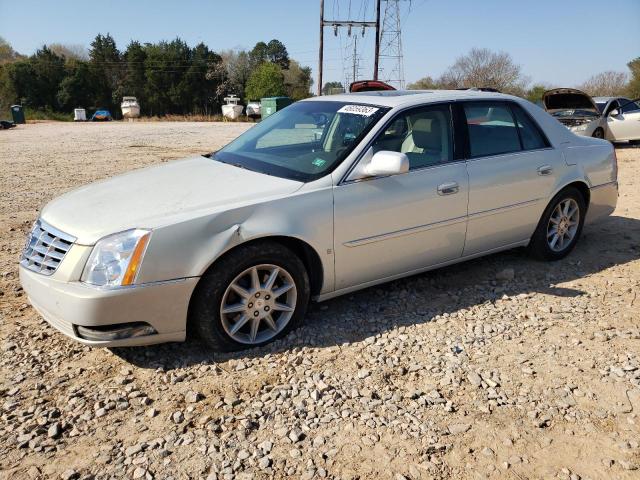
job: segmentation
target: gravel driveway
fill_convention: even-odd
[[[0,132],[0,461],[0,478],[259,479],[263,478],[418,479],[512,478],[640,479],[640,166],[640,148],[618,148],[621,194],[615,216],[587,229],[575,252],[560,263],[538,263],[517,250],[401,280],[312,306],[305,325],[270,347],[232,355],[210,353],[196,342],[129,349],[92,349],[72,342],[48,326],[29,305],[17,279],[17,261],[27,233],[40,208],[53,197],[76,186],[128,170],[214,150],[248,128],[242,123],[114,123],[106,124],[41,123]]]

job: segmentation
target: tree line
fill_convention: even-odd
[[[427,76],[407,86],[408,89],[450,89],[476,87],[489,87],[498,89],[502,92],[524,97],[535,103],[541,100],[544,91],[550,89],[553,85],[540,83],[529,86],[531,80],[523,74],[522,67],[516,63],[507,52],[495,52],[488,49],[474,48],[466,54],[459,57],[441,76],[434,78]],[[609,71],[596,74],[577,87],[592,96],[627,96],[633,99],[640,97],[640,56],[628,63],[629,73]]]
[[[286,95],[298,100],[309,96],[312,83],[311,68],[302,66],[290,57],[284,44],[275,39],[267,43],[259,42],[249,51],[240,50],[215,52],[202,42],[191,48],[181,39],[151,43],[130,42],[123,51],[119,50],[112,35],[97,34],[87,52],[81,47],[56,44],[45,45],[29,57],[15,52],[9,43],[0,38],[0,97],[2,110],[12,103],[20,103],[33,109],[68,113],[78,106],[92,110],[101,108],[111,110],[112,114],[119,115],[119,105],[124,95],[138,97],[143,115],[190,114],[210,114],[219,112],[225,95],[235,94],[245,101],[258,100],[263,97]]]

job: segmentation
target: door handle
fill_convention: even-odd
[[[449,195],[457,193],[459,190],[459,186],[457,182],[449,182],[451,183],[446,183],[442,184],[437,187],[437,191],[439,195]]]
[[[546,175],[550,175],[553,171],[553,168],[549,165],[542,165],[544,166],[540,166],[537,170],[538,174],[542,176]]]

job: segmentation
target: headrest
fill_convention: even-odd
[[[435,118],[420,118],[413,123],[412,135],[413,141],[416,147],[426,149],[441,151],[442,149],[442,134],[440,120]]]

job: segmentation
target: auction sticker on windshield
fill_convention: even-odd
[[[337,113],[347,113],[361,115],[366,116],[370,116],[379,110],[379,108],[375,107],[360,105],[345,105],[338,110]]]

